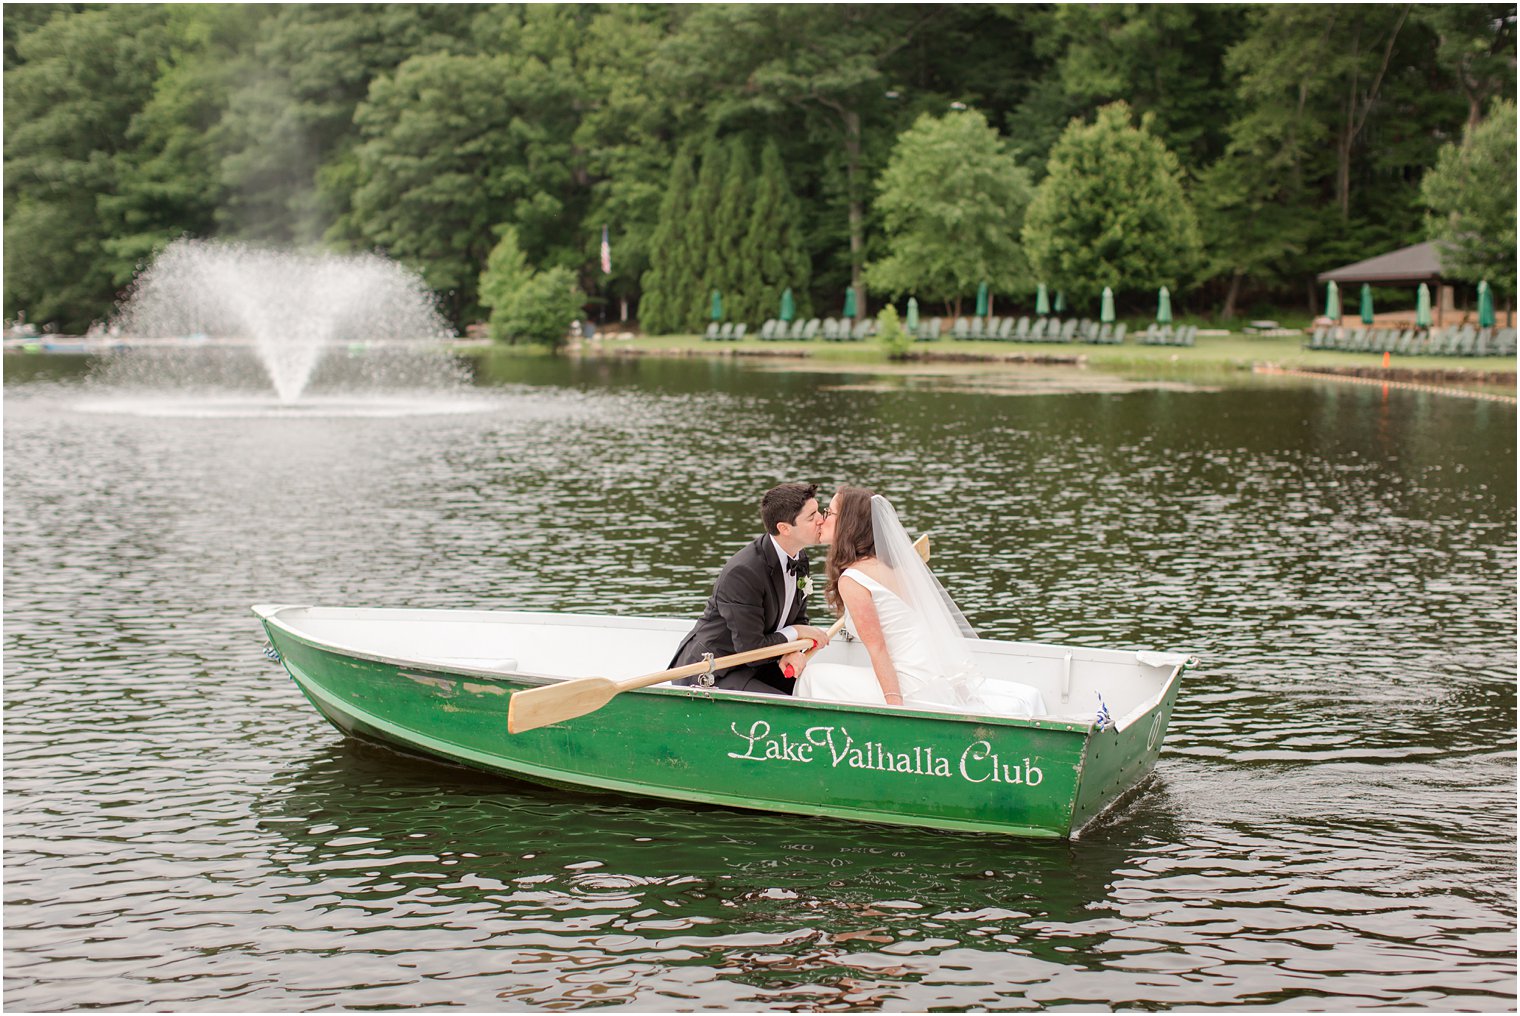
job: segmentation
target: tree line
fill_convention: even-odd
[[[1438,235],[1462,246],[1456,268],[1514,293],[1514,4],[1352,5],[192,5],[40,4],[7,6],[5,21],[5,314],[75,332],[107,317],[138,269],[166,242],[183,235],[344,251],[377,249],[419,270],[457,326],[489,317],[525,335],[547,305],[585,305],[588,317],[617,320],[625,303],[650,331],[685,331],[705,322],[715,288],[731,321],[773,317],[782,289],[792,288],[800,313],[837,314],[847,288],[867,307],[907,294],[950,306],[986,281],[1001,298],[1030,301],[1037,281],[1084,300],[1108,285],[1135,305],[1165,283],[1194,311],[1232,316],[1251,304],[1313,307],[1315,272]],[[602,273],[602,228],[611,242],[611,273]]]

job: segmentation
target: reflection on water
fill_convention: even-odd
[[[749,370],[729,363],[485,361],[473,365],[485,408],[463,415],[176,418],[76,412],[79,401],[106,396],[60,369],[29,377],[7,357],[5,410],[6,1002],[10,1008],[310,1009],[448,1005],[479,1009],[920,1009],[1056,1006],[1512,1009],[1515,989],[1515,409],[1501,405],[1313,384],[1190,385],[1019,398],[1000,388],[956,392],[893,376],[858,391],[851,376]],[[892,496],[910,527],[935,533],[936,568],[981,631],[999,636],[1196,652],[1157,772],[1121,811],[1069,845],[868,826],[548,791],[341,741],[267,660],[247,605],[255,601],[566,610],[695,616],[726,554],[752,536],[757,492],[790,477],[869,483]]]

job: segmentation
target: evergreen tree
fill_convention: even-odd
[[[491,337],[499,342],[514,338],[508,319],[513,298],[531,279],[533,272],[519,244],[517,230],[509,225],[500,228],[500,238],[488,257],[485,269],[481,272],[479,280],[480,303],[491,311],[489,325]]]
[[[726,174],[727,146],[713,137],[703,146],[701,163],[683,231],[692,286],[686,293],[681,316],[681,328],[690,331],[699,330],[710,317],[710,295],[721,275],[714,270],[711,254],[718,247],[719,235],[716,230]]]
[[[775,317],[779,311],[781,295],[786,288],[792,288],[798,317],[810,317],[811,309],[807,293],[811,278],[811,264],[806,249],[801,205],[791,190],[779,148],[772,139],[763,145],[748,227],[741,249],[744,261],[753,268],[751,299],[747,319],[756,322]]]
[[[649,249],[650,268],[643,274],[639,317],[642,330],[648,334],[667,334],[681,329],[690,280],[686,277],[688,260],[685,256],[686,241],[683,235],[695,179],[691,151],[683,148],[676,156],[670,172]]]
[[[728,141],[726,156],[727,168],[708,260],[714,271],[708,289],[719,289],[725,296],[725,319],[736,322],[753,320],[753,307],[758,304],[758,283],[753,262],[746,258],[742,245],[748,230],[754,187],[749,148],[742,136],[736,135]]]
[[[1047,176],[1036,191],[1024,223],[1022,237],[1036,276],[1078,298],[1094,298],[1105,286],[1132,291],[1151,291],[1165,284],[1175,291],[1197,266],[1201,245],[1196,214],[1182,187],[1180,166],[1175,156],[1150,131],[1147,121],[1135,128],[1127,105],[1119,101],[1101,108],[1094,124],[1072,121],[1050,154]]]

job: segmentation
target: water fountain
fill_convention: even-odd
[[[168,246],[137,278],[110,329],[122,337],[125,351],[104,359],[96,372],[97,392],[111,392],[108,404],[96,399],[79,406],[85,410],[181,415],[393,415],[417,412],[461,412],[479,407],[463,394],[461,367],[438,347],[453,335],[420,277],[394,261],[373,254],[343,255],[300,253],[205,240],[178,240]]]

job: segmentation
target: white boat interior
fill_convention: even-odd
[[[327,607],[292,605],[258,605],[253,608],[259,617],[301,639],[350,656],[443,671],[489,676],[567,679],[595,676],[618,680],[664,671],[693,620],[497,611]],[[1052,719],[1090,724],[1097,714],[1100,696],[1115,726],[1121,729],[1150,709],[1189,657],[1178,653],[1099,649],[977,639],[968,640],[980,668],[989,680],[1017,682],[1039,688]],[[869,667],[867,652],[860,642],[837,638],[814,659]]]

